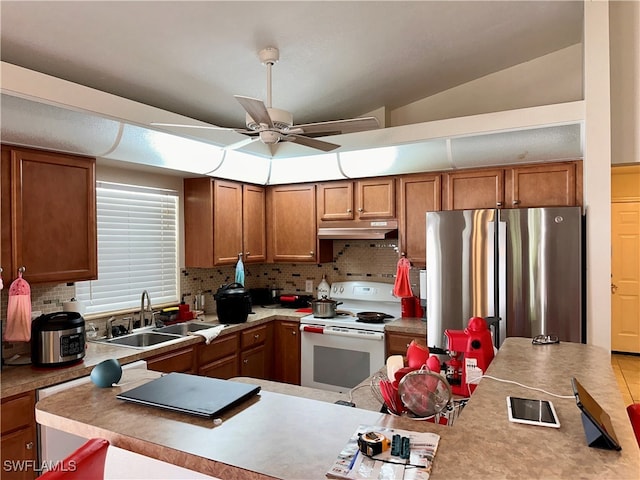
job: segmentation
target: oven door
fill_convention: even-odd
[[[384,352],[384,333],[337,327],[326,327],[302,324],[300,328],[301,332],[301,385],[304,386],[345,393],[351,389],[383,367],[385,363]]]

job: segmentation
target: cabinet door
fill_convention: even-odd
[[[576,166],[574,162],[557,164],[515,167],[508,170],[507,191],[507,207],[512,208],[566,206],[576,206]]]
[[[10,192],[3,191],[3,208],[7,199],[11,213],[9,245],[2,247],[11,249],[9,272],[5,270],[5,278],[14,278],[19,267],[26,267],[26,277],[32,283],[53,282],[72,282],[97,278],[97,246],[95,180],[95,159],[24,149],[10,149],[10,173],[11,181]],[[2,160],[3,164],[8,160],[7,154],[3,152]],[[3,174],[7,171],[3,165]]]
[[[417,344],[426,345],[426,339],[422,336],[410,334],[390,332],[385,332],[386,352],[386,356],[395,355],[402,355],[406,357],[407,350],[411,342],[415,340]]]
[[[266,233],[265,198],[265,191],[264,187],[249,185],[243,185],[243,234],[244,256],[243,261],[246,263],[264,263],[266,260]]]
[[[358,218],[363,220],[374,219],[395,218],[395,180],[392,178],[381,178],[377,179],[363,180],[357,182],[357,212]]]
[[[242,251],[242,185],[238,183],[219,180],[214,180],[214,199],[214,261],[216,265],[229,264],[234,264],[238,261],[239,255]]]
[[[503,206],[504,200],[504,171],[501,169],[487,169],[481,170],[453,172],[445,174],[445,210],[458,210],[484,208],[494,208]]]
[[[295,185],[272,187],[269,191],[269,256],[276,262],[316,262],[317,258],[316,245],[317,234],[316,229],[315,185]]]
[[[345,220],[354,220],[354,210],[353,203],[354,199],[353,190],[353,182],[349,181],[339,182],[322,183],[317,185],[317,204],[319,219],[322,221]]]
[[[199,368],[198,375],[203,376],[224,379],[229,379],[238,376],[238,359],[237,355],[233,355],[224,357]]]
[[[423,266],[426,262],[426,212],[441,210],[441,175],[414,175],[400,178],[399,211],[399,226],[401,249],[415,266]]]
[[[267,379],[268,374],[266,352],[265,345],[261,345],[242,352],[241,354],[240,371],[240,375],[243,376],[261,379]]]
[[[213,191],[213,181],[209,178],[189,178],[183,180],[184,192],[185,266],[205,268],[214,266],[214,253],[213,249],[214,241],[214,230]]]
[[[299,385],[300,383],[300,368],[301,366],[299,324],[298,322],[284,321],[278,321],[276,324],[276,330],[274,350],[275,371],[274,376],[275,381]]]
[[[22,480],[35,478],[36,444],[36,425],[34,416],[35,400],[34,391],[3,399],[1,407],[1,435],[0,448],[2,464],[2,478]]]

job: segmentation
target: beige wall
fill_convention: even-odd
[[[577,44],[522,64],[497,72],[390,111],[390,126],[396,126],[463,116],[494,112],[573,101],[582,100],[582,71],[583,67],[582,44]]]
[[[610,3],[610,54],[611,76],[611,114],[612,164],[640,163],[640,1],[615,1]]]

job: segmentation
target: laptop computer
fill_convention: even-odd
[[[213,378],[174,372],[165,375],[142,385],[116,395],[116,398],[126,401],[185,413],[207,418],[212,418],[257,394],[260,390],[261,386]]]
[[[616,436],[609,414],[604,410],[577,380],[576,378],[572,378],[571,381],[577,405],[582,413],[583,425],[589,446],[608,449],[621,450],[621,447]]]

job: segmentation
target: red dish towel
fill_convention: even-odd
[[[22,277],[22,272],[19,272],[18,278],[13,281],[9,289],[9,294],[7,314],[7,323],[4,338],[7,341],[29,342],[31,338],[31,310],[30,287],[28,283]]]
[[[403,257],[398,261],[397,268],[397,272],[393,292],[395,296],[400,298],[407,297],[412,297],[413,295],[410,284],[409,272],[411,265],[408,259]]]

